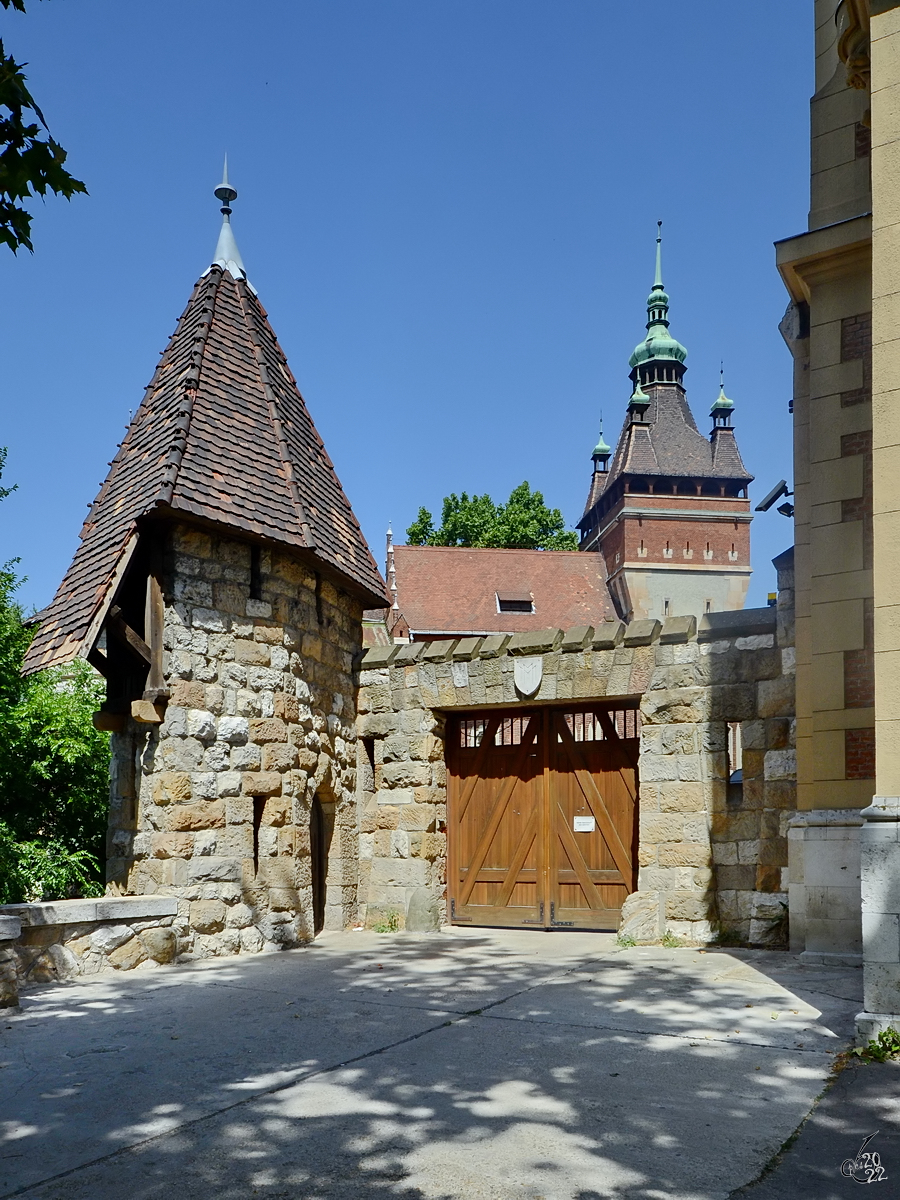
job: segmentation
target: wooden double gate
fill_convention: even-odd
[[[453,923],[549,928],[616,929],[624,897],[636,889],[638,792],[639,713],[635,708],[594,706],[552,707],[458,714],[448,718],[447,739],[448,791],[448,889]]]

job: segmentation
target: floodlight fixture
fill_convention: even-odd
[[[760,512],[768,511],[775,503],[779,499],[783,496],[787,497],[793,495],[793,492],[788,489],[787,481],[782,479],[766,496],[756,507],[755,511]],[[776,511],[782,512],[785,507],[791,508],[791,514],[785,515],[792,515],[794,506],[784,505]]]

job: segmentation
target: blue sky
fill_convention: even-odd
[[[0,440],[10,451],[4,482],[19,487],[0,507],[0,559],[20,556],[26,605],[47,604],[70,560],[84,516],[196,279],[211,259],[220,220],[213,194],[226,148],[238,196],[233,222],[240,250],[379,564],[387,522],[402,532],[423,504],[435,511],[449,491],[489,492],[499,500],[525,478],[574,524],[582,512],[601,409],[609,441],[618,434],[628,397],[627,358],[643,333],[657,219],[664,219],[664,270],[674,335],[688,347],[687,393],[703,431],[723,358],[739,442],[759,500],[780,477],[791,479],[791,360],[776,328],[787,299],[774,267],[773,241],[805,229],[808,204],[808,99],[812,89],[812,3],[640,0],[304,0],[159,0],[141,5],[110,0],[32,0],[28,14],[0,13],[0,30],[9,50],[28,62],[29,84],[90,197],[35,203],[34,256],[0,251],[4,396]],[[792,524],[773,511],[754,520],[752,605],[775,586],[770,559],[792,542]]]

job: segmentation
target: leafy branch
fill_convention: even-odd
[[[42,111],[28,89],[23,69],[27,64],[18,62],[6,52],[0,39],[0,178],[0,243],[6,243],[15,254],[21,245],[33,252],[31,237],[31,216],[23,206],[23,201],[52,192],[69,199],[76,193],[87,193],[86,186],[65,168],[67,153],[52,137]],[[0,0],[3,7],[25,13],[25,0]]]

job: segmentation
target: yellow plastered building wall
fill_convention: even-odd
[[[875,630],[876,747],[877,795],[900,796],[900,7],[872,4],[870,39],[871,71],[873,259],[872,295],[873,489]]]
[[[881,429],[882,409],[893,403],[894,357],[900,358],[891,280],[900,277],[886,257],[900,240],[891,212],[900,194],[900,147],[896,142],[898,101],[893,81],[900,81],[899,0],[815,0],[816,89],[811,101],[811,174],[808,230],[776,244],[777,265],[792,300],[781,327],[794,359],[794,472],[796,601],[797,813],[788,827],[791,945],[807,962],[861,962],[863,947],[860,835],[876,786],[889,786],[900,794],[900,741],[887,721],[900,720],[900,659],[900,606],[900,557],[893,548],[900,477],[900,415]]]
[[[868,94],[848,86],[846,68],[839,56],[835,0],[820,0],[816,5],[816,92],[811,101],[811,179],[809,231],[777,244],[777,264],[791,296],[793,313],[782,327],[794,357],[795,533],[796,555],[798,810],[860,809],[869,803],[875,783],[860,747],[871,746],[875,720],[872,698],[857,678],[872,673],[871,450],[872,410],[867,334],[871,310],[871,215]]]

